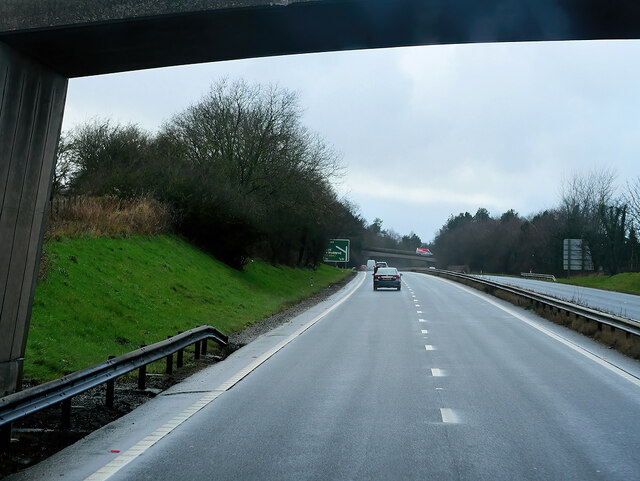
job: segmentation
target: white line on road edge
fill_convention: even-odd
[[[421,330],[421,334],[428,334],[428,330]]]
[[[426,321],[425,319],[421,318],[419,318],[418,321],[422,323],[425,323]]]
[[[434,377],[444,377],[445,375],[444,371],[442,369],[436,368],[432,368],[431,370],[433,378]]]
[[[436,277],[441,281],[449,283],[453,286],[469,293],[500,309],[543,333],[567,346],[611,371],[617,374],[621,377],[640,387],[640,379],[620,368],[602,359],[584,348],[561,336],[529,320],[514,310],[500,304],[482,294],[477,293],[472,289],[449,280]]]
[[[107,479],[148,449],[178,426],[232,387],[293,340],[344,302],[363,284],[366,276],[362,276],[357,285],[344,297],[307,323],[302,326],[292,334],[274,347],[253,361],[247,366],[215,389],[209,392],[181,413],[117,457],[85,479],[85,481],[103,481]]]
[[[435,348],[433,345],[425,345],[425,349],[428,351],[432,351],[436,349]]]

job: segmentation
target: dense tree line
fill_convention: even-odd
[[[108,121],[93,121],[63,134],[59,147],[57,168],[54,180],[54,194],[79,195],[113,195],[123,198],[151,196],[172,206],[179,215],[178,231],[228,264],[240,268],[249,257],[259,257],[274,263],[304,266],[318,264],[331,237],[351,238],[355,263],[363,262],[356,254],[364,246],[420,244],[420,239],[413,234],[404,238],[382,229],[379,218],[369,227],[353,205],[338,197],[331,182],[341,171],[339,156],[317,135],[306,129],[301,123],[301,110],[295,94],[275,87],[253,86],[243,82],[229,83],[224,81],[217,84],[198,102],[169,119],[157,133],[152,135],[135,125],[115,125]]]
[[[627,183],[626,194],[615,198],[615,174],[605,170],[575,175],[562,185],[561,205],[525,218],[511,209],[498,217],[491,217],[487,209],[481,208],[473,215],[467,212],[449,218],[446,224],[439,230],[434,242],[434,248],[441,266],[456,265],[467,265],[472,271],[496,272],[512,274],[528,271],[550,273],[558,275],[563,273],[563,239],[583,239],[590,250],[595,268],[610,274],[627,271],[638,271],[640,267],[640,248],[636,234],[640,217],[640,178],[634,183]]]
[[[62,135],[53,187],[54,194],[153,198],[171,206],[178,215],[177,231],[232,266],[241,267],[250,256],[276,263],[309,267],[318,264],[331,237],[352,239],[352,264],[366,263],[359,255],[361,249],[380,247],[414,251],[425,244],[416,234],[402,235],[384,228],[379,217],[368,225],[351,202],[338,197],[331,183],[341,172],[339,157],[321,138],[301,125],[301,109],[295,94],[278,88],[220,81],[201,100],[168,120],[154,135],[134,126],[95,120]],[[637,234],[640,223],[640,178],[627,183],[624,195],[615,197],[615,176],[607,170],[572,176],[563,186],[559,206],[524,218],[512,209],[495,218],[484,208],[450,217],[430,245],[441,266],[465,265],[474,271],[513,273],[532,271],[559,274],[563,273],[563,238],[581,238],[589,246],[595,267],[609,273],[640,270],[640,250]]]

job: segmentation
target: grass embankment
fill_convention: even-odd
[[[272,266],[258,261],[249,263],[243,272],[234,270],[196,249],[177,236],[164,235],[155,237],[137,236],[126,238],[64,238],[47,242],[45,246],[48,263],[47,276],[37,285],[25,361],[25,378],[40,381],[58,378],[67,373],[102,362],[110,355],[119,355],[138,348],[142,344],[148,345],[199,325],[209,324],[228,334],[278,312],[347,275],[347,271],[323,265],[314,271]],[[310,277],[314,278],[314,286],[310,287]]]
[[[631,294],[640,295],[640,273],[624,273],[611,276],[594,276],[578,277],[567,279],[557,279],[557,281],[566,284],[595,288],[626,293]]]

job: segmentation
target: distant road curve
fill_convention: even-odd
[[[515,286],[575,303],[580,305],[589,307],[635,320],[640,320],[640,296],[596,289],[549,282],[537,280],[498,276],[484,276],[477,276],[497,282]]]

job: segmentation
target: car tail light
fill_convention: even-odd
[[[374,275],[374,279],[379,279],[380,277],[380,275]]]
[[[400,276],[398,275],[394,275],[395,280],[396,279],[400,279]]]

